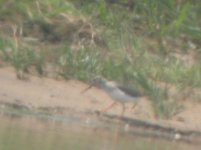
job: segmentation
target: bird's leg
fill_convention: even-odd
[[[137,105],[135,102],[131,108],[132,110],[135,109],[135,108]]]
[[[125,105],[123,103],[122,106],[121,119],[123,117],[125,110]]]
[[[116,106],[116,102],[113,102],[112,104],[105,108],[106,109],[101,110],[101,112],[105,112],[112,108],[115,104]]]

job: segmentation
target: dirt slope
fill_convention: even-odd
[[[13,103],[21,103],[31,108],[64,108],[68,109],[68,112],[71,113],[75,112],[84,113],[100,110],[106,107],[112,103],[112,100],[102,91],[98,89],[93,88],[82,95],[81,91],[87,87],[88,85],[79,81],[71,80],[67,81],[65,80],[58,80],[47,78],[41,78],[34,76],[29,76],[30,79],[28,81],[18,80],[16,77],[14,69],[7,67],[0,67],[0,102]],[[150,101],[146,99],[142,99],[138,104],[135,109],[131,109],[133,104],[127,104],[127,109],[125,113],[126,117],[142,119],[143,120],[149,120],[160,124],[164,124],[168,126],[191,130],[201,130],[201,117],[200,112],[201,108],[201,104],[197,103],[190,102],[186,102],[185,106],[185,110],[176,116],[169,120],[155,119],[154,114],[152,110]],[[121,107],[117,105],[112,109],[106,113],[116,114],[117,115],[121,113]]]

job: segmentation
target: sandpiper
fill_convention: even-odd
[[[103,112],[105,112],[110,109],[116,104],[118,103],[121,104],[122,108],[122,111],[121,116],[123,116],[125,109],[125,103],[130,102],[134,103],[138,101],[143,96],[140,93],[132,89],[122,86],[119,85],[114,83],[115,82],[110,82],[105,79],[101,77],[96,77],[93,81],[91,85],[82,91],[82,93],[86,92],[88,90],[92,87],[95,86],[105,91],[114,101],[113,103],[104,109],[103,108]]]

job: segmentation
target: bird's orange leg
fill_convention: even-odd
[[[137,104],[136,103],[132,105],[134,106],[131,107],[131,110],[134,110],[136,108]]]
[[[123,103],[122,106],[121,119],[123,117],[125,110],[125,105]]]
[[[113,102],[113,103],[101,111],[102,112],[106,112],[110,109],[115,105],[116,105],[116,102]]]

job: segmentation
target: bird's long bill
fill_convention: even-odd
[[[90,85],[81,92],[82,93],[84,93],[93,87],[93,84]]]

